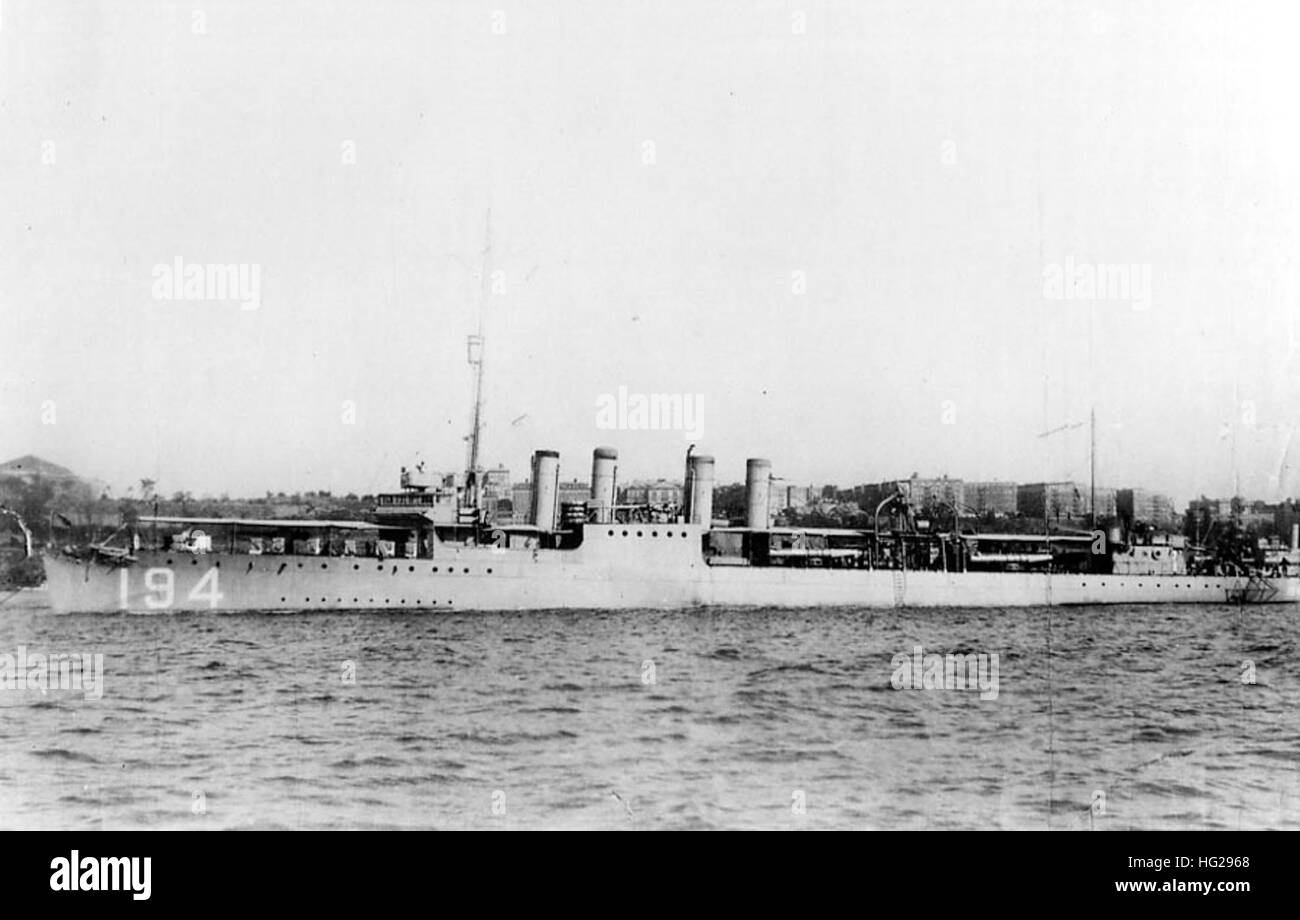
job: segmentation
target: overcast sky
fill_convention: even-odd
[[[720,480],[743,479],[745,458],[762,455],[789,481],[852,484],[918,473],[992,479],[1088,479],[1087,426],[1096,405],[1099,484],[1159,487],[1177,496],[1300,494],[1300,443],[1286,457],[1300,402],[1300,140],[1294,4],[977,2],[581,3],[50,3],[0,1],[0,460],[31,452],[123,489],[148,476],[167,494],[395,488],[398,468],[419,454],[440,470],[463,468],[472,389],[464,339],[476,329],[487,210],[497,288],[486,298],[487,376],[483,459],[524,476],[531,449],[560,449],[563,475],[587,477],[593,445],[618,447],[621,476],[680,476],[687,433],[598,428],[601,394],[672,393],[698,399],[700,448],[716,455]],[[243,265],[259,273],[257,310],[230,299],[160,299],[156,282],[175,262]],[[1133,284],[1127,295],[1087,300],[1049,282],[1068,267],[1102,267]]]

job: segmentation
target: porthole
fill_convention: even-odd
[[[466,567],[463,571],[467,574],[470,572],[470,569]]]
[[[640,538],[644,535],[642,531],[637,531],[636,534],[637,537]]]
[[[487,574],[492,574],[493,570],[492,568],[487,568],[486,571]]]
[[[198,560],[196,559],[192,559],[192,565],[197,566],[198,564]]]
[[[651,533],[651,537],[653,538],[657,538],[658,536],[658,532],[656,531],[652,531]]]
[[[439,570],[437,566],[433,566],[431,569],[432,573],[437,573]]]
[[[624,530],[623,532],[622,530],[622,536],[626,538],[628,535],[628,531]]]
[[[608,536],[612,537],[615,535],[615,531],[611,528],[608,532]]]
[[[167,559],[167,565],[173,565],[173,560],[171,559]]]
[[[376,570],[382,572],[384,568],[382,564],[378,565]]]
[[[322,563],[321,566],[322,570],[327,570],[328,566],[326,563]]]
[[[410,572],[414,572],[414,567],[413,565],[408,567],[408,571]]]
[[[354,564],[354,570],[359,570],[359,564]]]

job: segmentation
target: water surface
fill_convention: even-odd
[[[104,656],[104,696],[89,700],[79,691],[0,690],[0,828],[116,828],[1300,828],[1300,682],[1296,607],[1163,606],[987,610],[764,610],[501,613],[52,614],[34,591],[0,605],[0,651],[100,653]],[[975,691],[894,690],[892,658],[920,644],[926,651],[999,654],[998,698],[983,701]],[[1240,679],[1253,663],[1255,684]]]

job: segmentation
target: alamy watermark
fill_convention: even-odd
[[[139,901],[148,900],[151,895],[151,857],[107,857],[81,856],[79,850],[73,849],[68,857],[57,857],[50,861],[51,874],[49,886],[52,891],[132,892],[132,899]]]
[[[19,691],[38,691],[44,694],[52,690],[83,691],[87,700],[101,699],[104,687],[103,670],[103,655],[98,653],[29,653],[26,646],[19,645],[16,654],[0,653],[0,690]]]
[[[997,653],[973,653],[925,654],[922,645],[916,645],[910,655],[903,653],[893,656],[891,683],[896,690],[979,690],[981,700],[993,700],[997,698],[999,690],[999,657]]]
[[[260,285],[261,265],[254,263],[188,263],[178,254],[171,263],[158,263],[153,268],[152,296],[158,300],[217,301],[229,300],[238,301],[244,311],[259,310],[261,303]]]
[[[1051,263],[1045,266],[1043,272],[1044,284],[1043,293],[1046,300],[1060,301],[1130,302],[1134,311],[1146,311],[1151,306],[1152,268],[1149,263],[1076,263],[1071,255],[1063,263]]]
[[[616,394],[602,393],[596,399],[596,428],[603,430],[663,430],[682,431],[687,440],[693,441],[702,439],[703,413],[703,395],[686,393],[629,393],[627,386],[619,386]]]

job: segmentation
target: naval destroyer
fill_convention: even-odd
[[[951,532],[918,528],[905,494],[889,496],[876,508],[875,527],[864,529],[805,529],[770,525],[771,462],[748,459],[744,521],[713,520],[714,458],[687,451],[682,505],[617,505],[618,455],[612,448],[598,447],[592,453],[589,499],[561,503],[559,453],[540,449],[533,454],[528,523],[499,523],[488,516],[479,462],[483,338],[470,337],[470,362],[477,370],[467,472],[432,481],[403,469],[400,490],[378,496],[371,520],[277,520],[143,516],[127,521],[113,537],[95,544],[47,549],[44,558],[50,604],[58,611],[224,611],[405,610],[682,609],[708,607],[995,607],[1122,604],[1283,603],[1300,601],[1300,548],[1295,531],[1278,568],[1236,562],[1206,565],[1193,548],[1171,541],[1138,543],[1115,529],[1079,535],[980,533],[962,529],[954,513]]]

